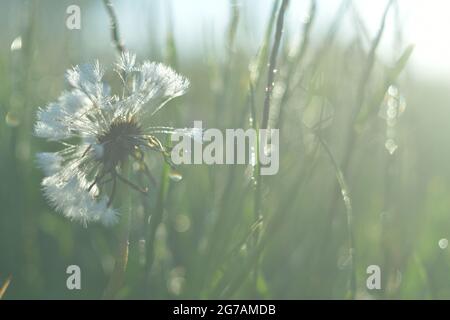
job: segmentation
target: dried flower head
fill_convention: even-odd
[[[35,134],[40,137],[59,142],[65,147],[58,152],[37,154],[38,163],[46,175],[42,182],[43,189],[46,197],[55,208],[69,218],[84,223],[99,221],[106,225],[114,224],[118,219],[118,213],[112,206],[118,182],[123,183],[135,190],[146,194],[148,188],[139,186],[120,173],[124,163],[129,160],[138,161],[150,180],[151,176],[145,161],[145,150],[152,150],[162,154],[165,160],[170,163],[168,150],[155,135],[162,134],[170,134],[180,130],[174,128],[149,126],[149,119],[170,100],[185,93],[190,82],[165,65],[148,61],[137,65],[135,55],[126,52],[119,58],[115,69],[122,83],[122,93],[118,95],[111,94],[111,89],[103,80],[104,70],[98,61],[91,65],[81,65],[67,71],[66,78],[71,90],[62,93],[57,102],[39,109],[35,126]],[[179,129],[186,134],[194,134],[195,129]]]

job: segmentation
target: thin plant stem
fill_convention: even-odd
[[[117,51],[121,54],[126,51],[125,50],[125,46],[124,46],[120,36],[118,20],[113,6],[110,0],[103,0],[106,9],[110,19],[111,32],[111,36],[114,44]]]
[[[169,180],[170,164],[164,163],[163,171],[162,172],[161,183],[158,197],[156,207],[153,214],[148,217],[148,227],[146,230],[146,248],[145,271],[145,285],[148,285],[150,281],[151,270],[154,262],[155,248],[155,242],[156,234],[158,227],[162,222],[164,210],[165,202],[167,195],[169,184]]]
[[[279,5],[279,0],[275,0],[272,7],[270,17],[266,27],[265,34],[261,45],[256,55],[250,63],[249,67],[250,71],[250,81],[254,88],[259,88],[260,82],[262,78],[261,75],[262,72],[266,66],[266,62],[268,58],[268,54],[270,41],[277,13],[277,9]]]
[[[103,294],[103,299],[114,299],[121,288],[123,283],[128,262],[129,244],[129,237],[131,218],[131,214],[125,214],[122,218],[121,224],[120,229],[121,227],[119,238],[117,251],[115,257],[115,263],[112,275],[108,284]]]
[[[326,152],[329,158],[332,163],[341,192],[342,198],[344,202],[346,210],[347,220],[348,248],[348,260],[350,264],[350,270],[349,293],[348,295],[350,299],[354,299],[356,295],[356,281],[357,281],[355,265],[356,265],[355,258],[355,241],[354,234],[353,213],[352,202],[349,193],[349,189],[346,182],[344,175],[334,155],[326,142],[322,138],[319,134],[315,134],[320,144]]]
[[[285,86],[283,94],[279,104],[279,113],[277,123],[277,127],[282,128],[283,121],[285,112],[284,107],[287,103],[290,97],[291,82],[296,71],[299,66],[302,63],[308,48],[310,41],[310,35],[314,21],[316,16],[317,8],[317,0],[311,0],[311,2],[308,17],[308,21],[304,25],[303,35],[300,42],[297,52],[293,56],[288,59],[288,68],[284,83]]]
[[[267,81],[266,92],[264,103],[263,115],[261,129],[267,129],[270,111],[270,102],[274,85],[274,82],[277,58],[283,32],[284,24],[284,17],[290,0],[283,0],[279,9],[277,19],[274,42],[270,56]],[[254,218],[257,222],[261,214],[261,175],[259,161],[259,151],[261,147],[261,142],[264,146],[265,141],[259,141],[259,132],[258,137],[256,155],[257,155],[254,178],[256,183],[256,186],[254,196]],[[257,285],[259,274],[259,263],[260,257],[258,253],[256,256],[256,262],[254,266],[253,282],[255,293],[257,293]],[[256,113],[254,106],[254,101],[252,85],[251,84],[250,93],[250,102],[254,127],[257,129],[255,122]],[[257,248],[259,237],[259,231],[256,231],[254,237],[254,247]]]
[[[274,81],[275,77],[276,69],[277,58],[283,32],[285,12],[286,12],[289,2],[289,0],[283,0],[280,7],[278,13],[275,33],[275,37],[272,49],[270,56],[269,64],[267,81],[265,98],[264,103],[263,115],[261,125],[261,129],[268,129],[268,124],[269,118],[272,93],[274,86]]]
[[[381,20],[379,29],[372,43],[365,65],[361,74],[361,77],[358,83],[357,93],[354,105],[350,115],[351,117],[350,121],[344,141],[344,157],[340,167],[344,175],[347,175],[354,148],[354,145],[356,141],[356,134],[354,131],[354,126],[357,120],[365,100],[367,86],[375,63],[375,58],[376,52],[384,32],[386,22],[386,18],[390,8],[394,0],[390,0],[385,9]],[[340,188],[337,183],[334,187],[334,195],[332,198],[328,211],[328,228],[331,228],[331,224],[334,217],[335,209],[337,203],[340,196]],[[330,232],[326,232],[327,235],[324,240],[324,243],[327,243]]]
[[[249,100],[251,112],[251,116],[253,120],[252,125],[253,129],[257,132],[255,156],[255,160],[253,176],[253,182],[255,187],[254,194],[254,205],[253,203],[254,216],[253,218],[256,223],[262,219],[261,206],[261,172],[259,156],[260,148],[260,144],[259,133],[257,123],[255,120],[256,118],[256,110],[254,93],[254,89],[251,83],[250,85],[250,95]],[[254,272],[253,284],[256,296],[258,292],[257,286],[259,274],[259,261],[257,261],[255,265]],[[253,246],[256,250],[259,240],[260,234],[260,229],[258,226],[255,230],[253,238]],[[256,258],[259,260],[259,257]]]

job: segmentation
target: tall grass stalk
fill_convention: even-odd
[[[268,67],[268,73],[266,91],[264,103],[263,116],[261,124],[261,129],[267,129],[270,111],[270,102],[274,85],[278,52],[280,47],[283,31],[285,14],[290,0],[283,0],[278,13],[274,39]],[[259,150],[265,146],[266,141],[260,141],[258,137],[257,141],[256,154],[256,162],[254,176],[255,189],[254,196],[254,218],[257,222],[262,214],[261,209],[261,185],[262,181],[261,176],[259,160]],[[251,94],[250,99],[251,110],[254,125],[253,127],[258,133],[258,129],[256,123],[256,114],[254,96],[252,85],[250,83],[250,90]],[[254,284],[255,294],[257,294],[257,287],[259,275],[259,262],[260,258],[258,253],[256,260],[254,271]],[[259,237],[259,228],[254,235],[254,248],[257,248]]]
[[[376,53],[385,29],[387,15],[391,6],[394,1],[390,0],[386,6],[383,13],[378,31],[372,43],[364,66],[361,72],[356,93],[355,101],[351,110],[350,111],[350,121],[345,134],[343,152],[343,159],[339,167],[344,177],[347,176],[350,162],[352,156],[357,135],[354,128],[361,110],[365,101],[366,91],[375,63]],[[333,188],[333,194],[328,211],[328,216],[326,234],[324,238],[323,245],[327,245],[331,232],[331,227],[338,200],[342,195],[342,187],[338,181]],[[347,215],[348,217],[348,208],[346,205]]]
[[[352,203],[348,188],[343,172],[339,166],[338,162],[327,143],[323,139],[319,134],[315,135],[328,156],[333,166],[340,189],[342,198],[346,209],[347,223],[348,255],[348,259],[350,266],[350,279],[349,284],[348,295],[349,299],[354,299],[356,295],[357,281],[356,271],[355,266],[356,266],[355,255],[355,239],[354,234],[353,211]]]
[[[261,171],[259,159],[259,155],[261,144],[259,137],[259,133],[258,126],[256,119],[256,109],[254,91],[252,84],[250,84],[250,93],[249,102],[251,111],[252,127],[257,133],[256,137],[256,150],[254,150],[255,164],[254,163],[253,174],[254,195],[253,208],[253,218],[255,222],[262,220],[262,214],[261,209],[262,203],[261,192],[262,194],[261,185]],[[258,287],[257,289],[259,274],[259,266],[258,261],[255,265],[253,277],[253,285],[255,293],[256,297],[258,293]],[[253,239],[253,249],[256,249],[258,245],[260,234],[260,229],[258,225],[254,232]]]
[[[288,60],[286,68],[287,72],[284,80],[283,78],[284,90],[282,96],[279,103],[278,110],[277,126],[282,130],[283,124],[284,116],[286,112],[285,107],[287,104],[290,96],[291,90],[291,83],[296,72],[303,61],[310,43],[310,33],[311,33],[313,24],[315,20],[317,9],[317,0],[311,0],[307,21],[303,26],[302,35],[300,42],[297,49],[292,55],[293,56],[288,56]]]
[[[268,22],[266,26],[264,37],[261,45],[255,58],[251,61],[249,66],[250,72],[250,82],[249,89],[253,87],[254,88],[258,89],[262,78],[261,74],[267,65],[267,63],[269,52],[270,40],[272,35],[280,0],[275,0],[272,7]],[[256,121],[256,118],[253,119]]]
[[[119,53],[120,54],[124,52],[125,48],[120,35],[118,19],[114,9],[113,5],[110,0],[103,0],[103,2],[109,16],[110,20],[111,37],[116,49]]]
[[[280,7],[278,13],[275,33],[274,40],[270,56],[268,67],[267,83],[265,89],[266,93],[265,94],[263,114],[261,124],[261,129],[267,129],[269,120],[270,111],[272,94],[274,86],[277,62],[277,58],[283,32],[284,24],[285,13],[289,4],[289,0],[283,0]]]
[[[364,68],[362,70],[358,85],[356,92],[356,96],[354,105],[350,115],[350,124],[347,130],[347,135],[345,139],[344,152],[344,158],[342,164],[343,172],[347,173],[350,160],[353,153],[353,149],[356,139],[356,135],[354,131],[354,126],[356,123],[361,110],[363,107],[365,101],[366,91],[373,69],[375,63],[376,53],[385,30],[386,20],[389,10],[394,2],[394,0],[390,0],[385,8],[378,31],[371,45]]]

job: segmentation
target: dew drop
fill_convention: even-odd
[[[169,274],[169,278],[167,284],[168,291],[177,296],[181,294],[185,285],[185,269],[182,267],[176,267],[170,271]]]
[[[439,240],[438,244],[441,250],[442,249],[446,249],[448,246],[448,239],[444,238],[443,238]]]
[[[22,39],[19,35],[19,37],[16,37],[11,44],[10,50],[13,51],[21,50],[22,46]]]
[[[5,121],[8,126],[13,127],[18,127],[16,126],[20,125],[20,120],[17,115],[16,115],[12,112],[8,112],[5,118]]]
[[[180,214],[176,216],[175,221],[175,230],[180,233],[181,233],[185,232],[189,230],[191,225],[191,222],[188,216],[184,214]]]
[[[388,89],[388,93],[389,95],[394,97],[398,96],[399,92],[398,88],[396,86],[391,85]]]
[[[80,215],[82,216],[86,216],[87,215],[87,211],[86,208],[79,208],[79,210],[78,210]]]
[[[392,119],[397,117],[397,114],[398,104],[397,100],[393,99],[389,99],[388,103],[387,116],[388,118]]]
[[[182,180],[182,176],[179,172],[172,170],[169,174],[169,178],[173,181],[178,182]]]
[[[397,149],[398,149],[398,145],[396,143],[393,139],[388,139],[385,143],[385,147],[392,156]]]
[[[264,153],[266,157],[271,157],[272,153],[272,145],[270,144],[265,144],[264,149]],[[256,162],[256,157],[255,158],[255,164]],[[255,156],[256,156],[256,152],[255,151]]]

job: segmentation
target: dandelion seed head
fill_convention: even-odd
[[[127,51],[123,53],[122,53],[116,65],[117,69],[128,73],[133,72],[134,70],[135,65],[136,61],[136,55]]]
[[[165,65],[147,61],[137,65],[135,54],[124,52],[116,63],[116,70],[123,81],[118,95],[112,95],[110,86],[103,80],[106,70],[98,61],[73,67],[66,72],[65,78],[70,90],[63,92],[57,101],[38,109],[34,132],[36,136],[61,143],[62,149],[53,153],[39,153],[35,159],[45,175],[42,185],[44,195],[52,206],[68,218],[86,225],[91,222],[100,222],[107,226],[115,224],[119,218],[119,212],[112,207],[117,183],[121,182],[140,192],[146,192],[147,188],[137,185],[120,175],[122,166],[128,161],[139,161],[139,167],[146,167],[144,154],[153,151],[163,154],[165,159],[168,151],[158,138],[157,134],[171,134],[179,131],[191,137],[201,137],[203,133],[195,128],[177,129],[169,127],[149,127],[153,115],[161,109],[168,101],[185,93],[190,82]]]

